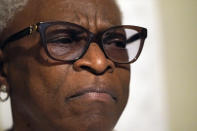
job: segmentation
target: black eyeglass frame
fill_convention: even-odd
[[[0,49],[4,49],[7,43],[9,43],[20,39],[28,35],[30,35],[34,32],[36,31],[40,33],[41,41],[42,41],[42,45],[44,48],[48,56],[54,60],[64,62],[72,62],[76,61],[84,56],[84,55],[87,51],[89,47],[92,42],[96,42],[102,50],[107,58],[111,60],[116,63],[123,64],[130,64],[136,61],[140,55],[144,45],[144,42],[147,36],[147,29],[142,27],[129,25],[124,25],[114,26],[110,28],[109,28],[98,35],[91,32],[85,28],[79,25],[73,23],[61,21],[55,21],[51,22],[39,22],[36,24],[30,26],[14,34],[9,37],[0,45]],[[46,39],[45,32],[48,27],[52,25],[57,25],[60,24],[67,24],[80,28],[88,33],[88,42],[82,54],[77,58],[73,60],[69,60],[69,61],[57,59],[50,55],[50,54],[47,48],[47,44]],[[101,36],[106,32],[112,29],[116,29],[114,28],[125,28],[132,29],[138,32],[141,38],[139,49],[136,56],[131,61],[127,62],[119,62],[115,61],[106,54],[102,43],[103,43],[102,41],[98,41],[98,40],[97,36]]]

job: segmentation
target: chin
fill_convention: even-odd
[[[109,124],[109,121],[105,121],[107,120],[100,117],[102,116],[95,115],[93,116],[90,117],[92,118],[86,118],[86,120],[83,120],[80,122],[79,123],[77,122],[70,124],[70,126],[68,127],[64,127],[64,129],[62,130],[67,131],[112,131],[116,123],[117,122],[113,123],[110,122]]]
[[[77,114],[79,113],[72,114],[72,116],[64,118],[55,122],[57,124],[55,127],[55,129],[57,129],[61,131],[112,131],[117,122],[120,116],[112,112],[114,111],[108,112],[103,112],[103,110],[93,110],[88,112],[86,112],[82,114]],[[60,124],[61,122],[61,126]]]

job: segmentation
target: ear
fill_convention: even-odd
[[[9,86],[7,77],[8,69],[8,65],[5,60],[5,56],[3,51],[2,50],[1,48],[0,50],[0,86],[3,85],[5,85],[7,88],[7,94],[9,91]]]

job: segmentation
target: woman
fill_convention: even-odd
[[[44,130],[51,131],[56,130],[61,131],[112,131],[120,116],[127,102],[129,89],[130,72],[130,68],[129,64],[137,60],[141,52],[146,35],[146,29],[134,26],[121,26],[121,14],[114,0],[41,0],[18,0],[16,1],[4,1],[1,5],[1,11],[4,15],[0,22],[0,43],[1,47],[0,54],[1,71],[0,78],[0,91],[8,94],[11,98],[14,125],[12,130],[19,131]],[[1,101],[5,101],[6,99],[1,97]],[[2,9],[9,7],[7,11]]]

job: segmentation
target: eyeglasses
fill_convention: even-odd
[[[142,50],[145,40],[147,36],[147,29],[142,27],[125,25],[121,26],[115,26],[108,29],[100,33],[96,34],[93,33],[81,26],[73,23],[56,21],[57,22],[40,22],[25,29],[13,35],[6,39],[0,47],[2,50],[6,45],[6,44],[22,38],[33,33],[35,31],[40,33],[41,42],[48,56],[53,59],[59,61],[64,61],[62,62],[68,61],[70,62],[75,61],[83,57],[83,56],[89,48],[90,44],[94,42],[98,44],[101,49],[104,53],[106,57],[114,62],[122,64],[127,64],[135,62],[138,58]]]

